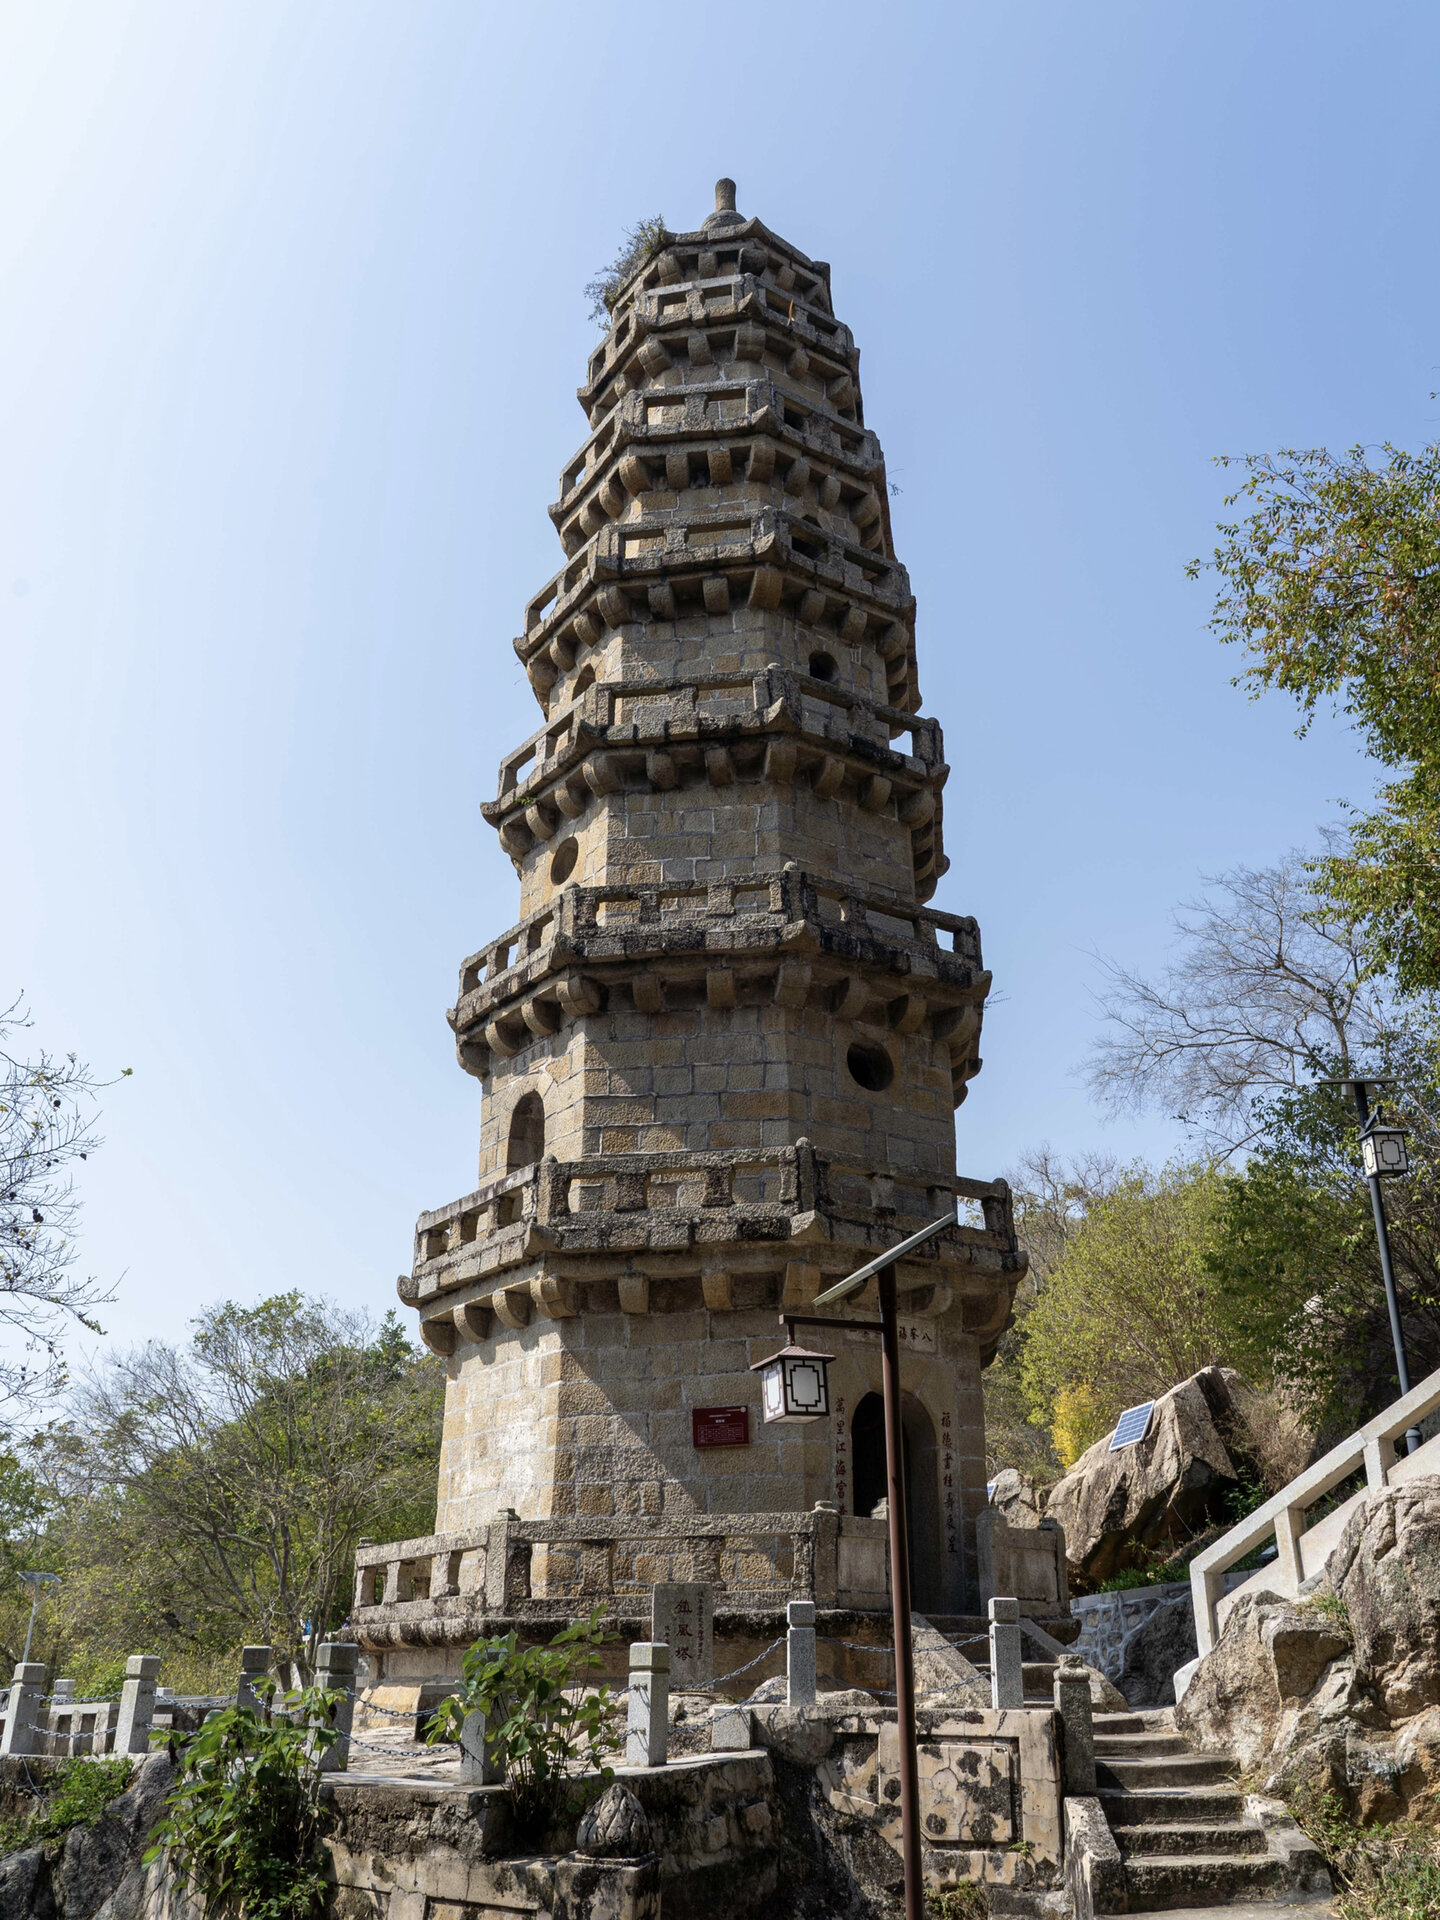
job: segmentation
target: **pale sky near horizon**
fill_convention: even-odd
[[[1165,1117],[1106,1124],[1074,1074],[1096,1032],[1094,949],[1151,969],[1165,960],[1171,910],[1208,872],[1275,860],[1371,786],[1346,728],[1326,720],[1302,743],[1284,700],[1246,701],[1184,564],[1211,546],[1225,488],[1216,453],[1435,438],[1439,11],[1424,4],[1220,3],[687,6],[239,0],[4,0],[0,11],[0,777],[6,847],[0,997],[28,993],[36,1042],[134,1075],[105,1096],[106,1149],[84,1169],[86,1268],[119,1283],[111,1339],[177,1336],[200,1304],[297,1287],[384,1312],[418,1214],[473,1185],[479,1099],[444,1026],[461,958],[517,917],[517,882],[479,812],[504,754],[539,722],[509,641],[561,554],[545,510],[586,425],[573,397],[595,334],[581,289],[639,216],[698,225],[720,173],[736,177],[741,207],[832,267],[836,307],[861,346],[866,419],[887,449],[896,544],[918,594],[921,690],[947,735],[947,874],[934,904],[978,915],[996,985],[980,1076],[957,1120],[961,1170],[988,1177],[1036,1145],[1163,1158],[1183,1143]]]

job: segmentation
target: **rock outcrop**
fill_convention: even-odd
[[[1044,1495],[1033,1477],[1013,1468],[999,1469],[990,1486],[989,1504],[996,1508],[1013,1527],[1037,1527],[1043,1515]]]
[[[1186,1544],[1223,1514],[1226,1497],[1239,1481],[1241,1465],[1228,1438],[1237,1422],[1230,1370],[1210,1366],[1157,1399],[1144,1439],[1112,1453],[1108,1436],[1087,1450],[1067,1475],[1051,1489],[1045,1514],[1064,1527],[1071,1577],[1093,1585],[1160,1551]]]
[[[72,1828],[62,1840],[31,1848],[0,1861],[0,1920],[137,1920],[147,1905],[147,1877],[140,1863],[151,1832],[162,1815],[164,1799],[176,1776],[168,1750],[154,1752],[138,1766],[128,1789],[107,1804],[94,1820]]]
[[[1432,1821],[1440,1816],[1440,1478],[1431,1476],[1376,1491],[1359,1504],[1311,1593],[1295,1603],[1248,1595],[1230,1611],[1215,1649],[1200,1663],[1176,1711],[1176,1725],[1208,1749],[1231,1748],[1243,1766],[1265,1770],[1286,1794],[1333,1795],[1351,1816],[1366,1822],[1404,1817]]]

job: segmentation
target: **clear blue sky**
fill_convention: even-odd
[[[580,289],[639,215],[695,226],[721,172],[738,179],[739,205],[833,266],[837,309],[861,344],[866,414],[889,455],[896,540],[919,597],[922,688],[948,739],[946,909],[977,913],[1002,1000],[987,1021],[986,1068],[958,1119],[961,1168],[988,1176],[1037,1143],[1166,1155],[1169,1125],[1104,1126],[1073,1075],[1094,1033],[1092,948],[1151,966],[1164,958],[1171,906],[1208,870],[1274,859],[1371,782],[1347,732],[1329,723],[1299,743],[1286,705],[1245,701],[1183,564],[1211,544],[1224,488],[1211,456],[1278,445],[1427,440],[1436,433],[1440,9],[1306,0],[1053,4],[499,6],[481,1],[50,0],[0,13],[0,794],[6,851],[0,990],[27,989],[41,1042],[135,1074],[107,1097],[105,1152],[85,1170],[87,1265],[122,1282],[114,1334],[177,1333],[200,1302],[297,1286],[384,1310],[418,1213],[472,1184],[479,1104],[443,1025],[461,956],[514,920],[518,888],[477,806],[537,714],[509,642],[560,552],[544,508],[586,427],[573,396],[594,334]]]

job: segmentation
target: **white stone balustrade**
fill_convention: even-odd
[[[1194,1559],[1190,1573],[1199,1657],[1212,1650],[1229,1609],[1246,1593],[1268,1592],[1282,1599],[1293,1598],[1304,1580],[1320,1570],[1342,1534],[1352,1511],[1368,1491],[1440,1471],[1440,1433],[1426,1442],[1414,1454],[1397,1456],[1394,1445],[1406,1431],[1440,1406],[1439,1369],[1342,1442]],[[1315,1525],[1306,1527],[1308,1510],[1363,1467],[1367,1487],[1323,1516]],[[1273,1538],[1276,1557],[1242,1584],[1225,1591],[1225,1572]]]

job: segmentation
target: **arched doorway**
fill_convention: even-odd
[[[901,1393],[901,1414],[912,1603],[918,1611],[944,1611],[945,1601],[941,1546],[938,1462],[934,1427],[923,1405],[913,1395]],[[853,1511],[859,1516],[870,1516],[887,1494],[883,1397],[870,1392],[857,1403],[850,1425],[853,1500]]]
[[[517,1102],[512,1112],[507,1148],[507,1168],[516,1169],[534,1164],[543,1157],[545,1148],[545,1113],[540,1095],[532,1091],[523,1095]]]

